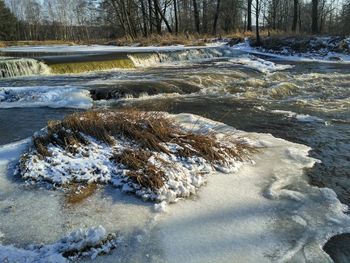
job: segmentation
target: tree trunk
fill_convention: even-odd
[[[295,32],[297,28],[298,14],[298,0],[294,0],[293,15],[293,20],[292,31]]]
[[[248,0],[247,16],[247,31],[252,31],[252,0]]]
[[[199,33],[200,33],[200,25],[199,12],[197,4],[197,0],[193,0],[194,16],[195,20],[195,24],[196,32]]]
[[[140,0],[141,6],[142,17],[143,23],[143,33],[144,37],[147,37],[148,35],[147,20],[146,9],[145,5],[144,0]]]
[[[213,27],[213,34],[216,34],[217,30],[217,24],[219,16],[220,10],[220,4],[221,0],[217,0],[217,4],[216,9],[214,20]]]
[[[151,35],[153,32],[153,21],[152,6],[152,0],[148,0],[148,13],[149,27],[149,31]]]
[[[259,28],[259,19],[260,11],[259,0],[256,0],[256,45],[259,46],[261,45],[261,42]]]
[[[159,16],[158,8],[159,10],[159,4],[158,0],[153,0],[154,6],[154,10],[156,23],[157,33],[159,34],[163,33],[161,32],[162,30],[162,25],[161,27],[162,21],[160,17]]]
[[[173,0],[174,8],[175,25],[175,31],[176,35],[178,34],[179,30],[178,16],[177,7],[177,1],[175,0]]]
[[[203,0],[203,7],[202,24],[202,31],[203,33],[207,33],[208,31],[208,4],[207,0]]]
[[[169,33],[172,33],[172,30],[169,23],[161,9],[159,5],[159,2],[156,0],[155,1],[155,5],[156,13],[160,13],[159,14],[161,18],[160,22],[162,19],[165,22],[167,29]]]
[[[318,32],[318,0],[312,0],[312,32],[313,34],[317,34]]]

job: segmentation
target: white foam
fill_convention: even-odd
[[[37,107],[65,108],[77,108],[86,109],[92,107],[92,100],[89,91],[73,87],[57,87],[41,86],[39,87],[0,87],[0,108],[14,108]]]
[[[244,55],[246,56],[241,56],[234,58],[230,58],[229,62],[237,64],[241,64],[245,66],[259,71],[263,73],[269,73],[271,72],[284,70],[294,67],[290,65],[288,65],[276,64],[276,63],[259,58],[256,57],[252,55]]]

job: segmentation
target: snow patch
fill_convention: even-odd
[[[88,90],[81,89],[73,87],[47,87],[44,86],[40,87],[0,87],[0,108],[12,108],[35,107],[67,108],[76,108],[87,109],[92,107],[92,99],[90,98],[90,94]]]
[[[106,230],[101,226],[89,229],[85,231],[81,229],[79,229],[64,237],[55,243],[47,245],[32,245],[25,249],[19,248],[12,246],[0,246],[0,261],[3,262],[40,262],[38,263],[51,262],[60,263],[84,257],[95,259],[98,255],[108,253],[117,246],[116,235],[107,235]]]
[[[230,48],[241,51],[257,55],[261,55],[280,59],[284,61],[307,62],[329,63],[340,64],[350,64],[350,55],[345,54],[331,51],[327,50],[311,52],[299,53],[291,53],[287,48],[287,47],[283,49],[279,52],[275,52],[272,50],[267,50],[260,48],[255,48],[251,46],[249,40],[246,38],[245,42],[235,45]]]

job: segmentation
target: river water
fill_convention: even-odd
[[[88,73],[79,75],[53,75],[0,79],[0,145],[11,143],[28,137],[45,126],[48,119],[60,119],[70,113],[91,108],[121,108],[130,107],[145,110],[159,110],[174,113],[191,113],[203,116],[249,132],[270,133],[277,137],[312,147],[311,156],[322,161],[305,172],[310,183],[314,185],[333,189],[343,203],[350,205],[350,65],[320,63],[290,62],[271,60],[279,65],[291,65],[282,70],[265,69],[259,64],[244,63],[234,59],[216,58],[214,59],[194,62],[190,61],[153,67],[147,67],[131,70],[120,70]],[[336,240],[326,248],[336,262],[346,262],[343,257],[335,254],[344,254],[344,249],[339,252]],[[61,91],[65,89],[69,89],[65,94]],[[6,90],[1,93],[1,87]]]

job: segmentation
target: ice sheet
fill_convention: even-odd
[[[264,148],[254,157],[255,165],[245,165],[237,174],[213,174],[208,180],[208,184],[199,191],[198,198],[183,200],[167,207],[161,204],[155,208],[162,213],[156,215],[156,222],[140,224],[144,230],[140,232],[133,232],[137,244],[144,244],[141,249],[134,243],[128,248],[130,257],[120,259],[124,254],[117,250],[111,256],[97,257],[97,262],[131,261],[136,262],[150,261],[155,262],[234,262],[331,262],[330,257],[321,250],[322,246],[331,236],[350,231],[350,219],[345,213],[347,207],[341,204],[332,189],[311,187],[303,175],[303,169],[312,167],[317,160],[308,157],[309,147],[276,138],[268,134],[248,133],[242,132],[220,123],[188,114],[174,116],[184,127],[245,137],[248,142]],[[128,203],[129,197],[122,194],[114,197],[114,202],[97,195],[82,208],[78,206],[67,215],[67,211],[58,205],[54,206],[51,198],[48,194],[36,196],[33,191],[34,196],[28,204],[31,213],[37,214],[38,207],[29,205],[45,199],[50,205],[50,210],[44,206],[40,215],[47,219],[41,223],[51,224],[51,228],[47,228],[43,225],[36,225],[36,229],[42,232],[35,238],[45,240],[44,236],[49,234],[49,240],[53,239],[52,232],[57,231],[58,226],[49,221],[44,211],[58,214],[51,219],[59,222],[65,218],[71,225],[92,224],[104,226],[109,233],[123,227],[132,229],[132,225],[147,218],[142,211],[142,203]],[[2,147],[0,154],[1,175],[0,188],[2,194],[5,189],[11,193],[18,185],[3,174],[8,159],[14,159],[25,146],[25,142]],[[23,222],[36,223],[33,217],[28,217],[29,211],[23,213],[17,210],[16,217],[4,214],[5,209],[0,209],[2,218],[0,229],[7,237],[13,231],[18,232],[23,231]],[[29,192],[18,191],[9,198],[4,197],[6,202],[14,198],[14,202],[18,208],[28,196]],[[120,208],[113,203],[124,197],[124,203]],[[32,234],[29,230],[25,236],[29,241]],[[16,218],[17,222],[10,222],[9,218]],[[112,220],[117,216],[121,217],[119,221]],[[0,205],[4,205],[3,195]]]
[[[75,108],[86,109],[92,107],[92,99],[90,98],[90,94],[88,90],[81,89],[74,87],[69,87],[40,86],[36,87],[0,87],[0,108],[12,108],[35,107],[67,108]]]

